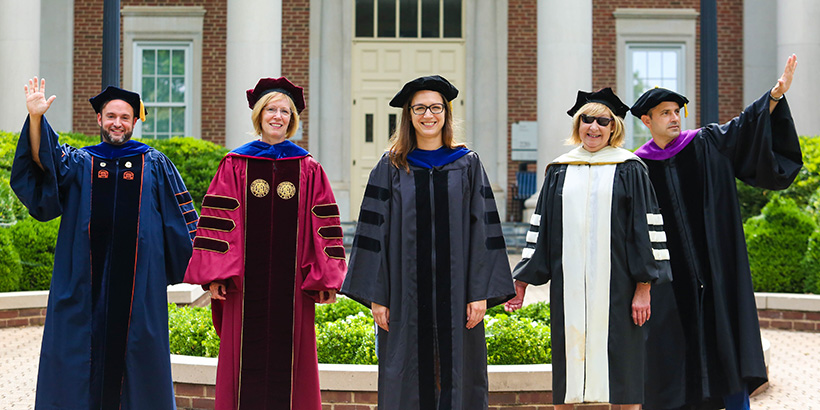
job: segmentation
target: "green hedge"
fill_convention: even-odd
[[[809,238],[806,254],[804,259],[802,262],[802,270],[805,275],[804,290],[809,293],[820,294],[820,230],[815,230]]]
[[[526,317],[498,315],[485,319],[485,330],[489,364],[530,364],[551,363],[551,345],[550,328],[545,324]]]
[[[48,290],[50,286],[57,235],[59,230],[60,217],[47,222],[40,222],[31,217],[17,222],[11,229],[14,244],[20,257],[20,261],[23,271],[18,290],[23,291]]]
[[[180,307],[170,302],[168,306],[170,352],[174,354],[205,357],[217,357],[219,349],[219,339],[213,326],[210,306],[206,307]]]
[[[781,292],[800,293],[804,291],[805,274],[803,262],[808,246],[810,236],[816,230],[816,224],[813,218],[799,208],[793,199],[778,197],[769,202],[762,210],[761,215],[748,219],[744,226],[754,289],[759,292]]]
[[[359,303],[351,299],[344,296],[337,296],[337,302],[332,304],[324,304],[316,305],[315,318],[316,325],[320,325],[327,322],[331,322],[335,321],[356,315],[360,312],[370,315],[370,310]]]
[[[17,290],[22,272],[19,256],[13,244],[10,228],[6,227],[0,227],[0,256],[0,284],[0,292],[5,292]]]
[[[317,334],[317,346],[318,362],[323,363],[364,364],[378,364],[375,349],[374,322],[371,315],[359,311],[356,315],[330,322],[326,322],[318,325],[316,330]]]

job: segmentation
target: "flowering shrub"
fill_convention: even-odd
[[[170,352],[174,354],[207,357],[217,357],[219,349],[219,339],[213,326],[210,307],[179,307],[171,302],[168,306]]]

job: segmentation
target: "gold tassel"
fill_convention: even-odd
[[[685,118],[689,117],[688,116],[688,111],[687,104],[684,104],[684,108]]]
[[[146,114],[144,105],[141,99],[140,101],[140,111],[139,116],[140,120],[144,123],[146,118]]]

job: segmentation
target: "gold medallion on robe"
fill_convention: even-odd
[[[296,188],[294,184],[288,181],[285,181],[280,183],[277,187],[277,193],[281,198],[286,200],[292,198],[296,192]]]
[[[270,190],[270,186],[268,182],[262,179],[256,179],[251,183],[250,188],[251,193],[255,196],[260,198],[264,197],[268,194]]]

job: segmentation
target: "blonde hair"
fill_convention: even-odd
[[[621,147],[625,141],[625,125],[623,119],[613,114],[611,110],[604,104],[594,102],[590,102],[582,106],[573,116],[573,122],[571,135],[566,141],[566,145],[572,145],[583,144],[579,134],[579,129],[581,120],[580,116],[584,114],[597,117],[604,116],[615,119],[611,124],[612,128],[608,144],[613,147]]]
[[[290,139],[295,134],[298,129],[300,120],[299,115],[294,103],[290,97],[280,92],[272,92],[261,97],[254,106],[251,117],[254,128],[254,136],[262,136],[261,119],[261,115],[262,111],[267,104],[272,101],[282,99],[282,98],[287,99],[291,112],[291,116],[286,134],[286,139]]]
[[[399,124],[390,139],[390,144],[387,150],[391,163],[396,167],[410,172],[407,157],[410,152],[417,147],[415,131],[412,121],[412,111],[410,106],[414,98],[410,97],[402,108],[402,115]],[[443,146],[448,148],[465,147],[466,144],[455,142],[454,127],[452,109],[452,104],[446,100],[440,92],[436,92],[441,96],[445,109],[445,120],[442,129],[442,142]]]

